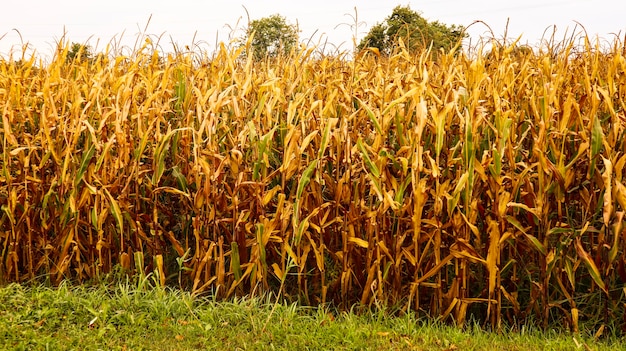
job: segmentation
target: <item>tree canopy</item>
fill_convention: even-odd
[[[451,49],[465,36],[464,31],[464,27],[455,25],[448,26],[437,21],[430,22],[423,18],[418,12],[411,10],[409,6],[397,6],[393,10],[391,15],[382,23],[378,23],[372,27],[368,33],[361,41],[357,49],[361,50],[370,47],[378,49],[381,54],[388,55],[397,47],[401,38],[408,51],[415,52],[426,49],[431,45],[435,51],[441,48],[447,51]]]
[[[66,62],[71,62],[75,60],[84,61],[91,61],[94,57],[90,46],[78,43],[72,42],[66,57]]]
[[[255,57],[260,58],[268,56],[274,57],[280,54],[289,52],[298,42],[299,31],[296,25],[289,24],[284,17],[278,14],[251,21],[246,31],[246,36],[248,40],[252,36],[251,48]]]

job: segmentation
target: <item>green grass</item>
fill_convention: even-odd
[[[64,284],[56,288],[12,284],[0,288],[0,350],[53,350],[58,349],[97,350],[193,350],[197,349],[218,350],[498,350],[603,350],[626,349],[626,344],[615,337],[596,341],[588,336],[553,331],[549,332],[528,331],[497,334],[485,332],[476,327],[465,330],[415,319],[411,316],[391,317],[381,312],[360,314],[350,313],[332,314],[329,309],[305,307],[294,304],[272,304],[269,298],[240,299],[220,302],[207,298],[193,297],[187,293],[176,290],[149,287],[145,280],[142,284],[121,283],[104,285],[74,287]]]

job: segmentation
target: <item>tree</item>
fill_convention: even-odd
[[[66,62],[72,62],[76,60],[81,62],[86,61],[93,61],[93,55],[92,50],[90,46],[77,43],[73,42],[71,45],[66,57]]]
[[[248,39],[252,36],[251,47],[253,54],[256,58],[262,58],[267,56],[271,57],[275,57],[280,54],[289,52],[297,44],[299,31],[296,25],[288,24],[285,18],[278,14],[277,14],[251,21],[245,34]]]
[[[445,25],[436,21],[429,22],[421,16],[418,12],[411,10],[409,6],[398,6],[393,9],[392,13],[383,23],[379,23],[373,26],[366,36],[362,39],[358,47],[359,50],[370,47],[377,48],[381,54],[388,55],[398,46],[401,39],[406,47],[410,52],[417,52],[426,49],[431,45],[435,51],[441,48],[447,51],[453,48],[465,35],[463,27],[454,25],[450,26]]]

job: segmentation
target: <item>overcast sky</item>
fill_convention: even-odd
[[[22,39],[41,55],[48,56],[66,31],[66,41],[86,43],[102,51],[113,39],[122,45],[133,47],[138,34],[142,32],[150,19],[146,33],[161,38],[161,46],[169,51],[173,40],[179,47],[191,44],[195,33],[195,43],[204,50],[213,51],[217,40],[227,41],[233,27],[245,28],[247,21],[246,8],[252,20],[278,13],[286,17],[289,22],[298,24],[303,38],[312,38],[313,43],[327,42],[346,50],[351,50],[356,6],[359,24],[357,40],[362,38],[372,25],[384,20],[396,5],[408,5],[429,20],[467,26],[478,20],[485,21],[498,39],[503,37],[508,18],[508,37],[522,36],[522,43],[537,45],[546,29],[551,34],[556,26],[556,38],[583,30],[575,22],[582,24],[591,38],[598,36],[612,42],[618,32],[623,40],[626,30],[626,0],[445,0],[395,1],[381,0],[352,1],[336,0],[296,1],[265,0],[223,0],[211,1],[189,0],[154,0],[148,1],[126,0],[109,0],[97,2],[86,0],[32,0],[28,1],[6,0],[0,12],[0,55],[7,55],[11,49],[20,51]],[[473,43],[482,35],[492,36],[484,24],[474,24],[468,29]]]

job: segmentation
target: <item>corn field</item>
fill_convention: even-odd
[[[585,38],[582,48],[569,44],[524,51],[505,45],[487,54],[412,55],[402,48],[387,58],[370,49],[353,58],[320,55],[313,49],[302,49],[275,59],[258,60],[243,55],[245,48],[222,46],[211,56],[195,52],[161,55],[149,42],[130,55],[100,55],[94,61],[67,60],[68,47],[60,46],[50,63],[38,62],[35,56],[0,60],[0,155],[0,282],[25,282],[45,278],[54,284],[64,280],[86,283],[118,269],[129,274],[153,274],[159,284],[180,286],[197,294],[210,293],[222,298],[272,292],[312,304],[332,303],[338,306],[391,306],[463,325],[471,317],[494,327],[531,319],[543,327],[555,322],[575,331],[581,326],[625,325],[626,235],[623,219],[626,208],[626,133],[626,60],[624,44],[617,40],[609,50],[602,50]]]

